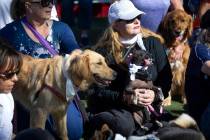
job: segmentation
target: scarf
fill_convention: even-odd
[[[137,34],[137,35],[131,38],[122,38],[121,36],[120,41],[123,45],[130,47],[133,46],[137,43],[139,47],[143,50],[147,50],[146,49],[143,42],[142,38],[142,34]]]

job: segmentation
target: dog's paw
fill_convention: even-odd
[[[170,106],[172,103],[171,99],[172,101],[171,96],[168,96],[168,97],[164,99],[162,105],[166,107],[166,106]]]

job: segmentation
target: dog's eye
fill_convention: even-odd
[[[172,18],[171,23],[174,24],[175,22],[174,18],[173,20]]]
[[[182,23],[186,21],[183,19],[180,20]]]
[[[98,65],[102,65],[102,62],[97,62]]]

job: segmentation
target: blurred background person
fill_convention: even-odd
[[[208,140],[210,139],[210,116],[210,97],[209,93],[210,89],[210,9],[202,16],[201,21],[201,27],[198,33],[200,34],[195,38],[195,43],[191,44],[191,48],[192,48],[187,67],[185,78],[186,78],[185,85],[185,90],[187,101],[187,108],[189,113],[196,121],[200,127],[202,132],[203,132],[207,139]]]
[[[1,0],[0,5],[0,30],[2,28],[8,23],[12,22],[12,19],[10,15],[10,7],[12,0]]]
[[[61,5],[62,9],[61,14],[61,21],[65,22],[66,23],[71,27],[75,26],[75,24],[78,25],[79,31],[80,29],[79,43],[80,47],[82,47],[83,48],[88,46],[90,42],[89,33],[90,27],[91,29],[92,15],[92,0],[78,0],[79,4],[79,10],[80,10],[79,14],[78,19],[75,19],[75,16],[73,11],[74,5],[75,0],[61,0]]]
[[[141,23],[142,26],[151,30],[154,32],[157,32],[160,24],[164,17],[170,9],[183,9],[182,2],[181,0],[158,0],[154,1],[150,0],[131,0],[135,6],[136,7],[141,10],[145,12],[147,14],[143,15],[142,14]]]

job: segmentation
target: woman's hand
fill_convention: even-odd
[[[149,89],[135,89],[134,92],[135,98],[136,96],[137,105],[141,105],[146,106],[151,105],[154,100],[155,96],[155,95],[154,91]]]

